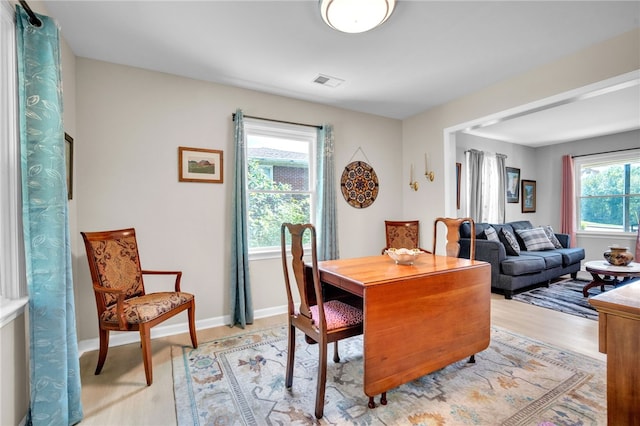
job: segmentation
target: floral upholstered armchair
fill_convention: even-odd
[[[122,230],[95,232],[81,232],[85,245],[96,301],[99,324],[99,335],[100,345],[98,362],[95,374],[98,375],[101,371],[107,355],[110,331],[139,331],[147,384],[152,385],[152,370],[150,332],[152,327],[185,310],[188,310],[189,331],[193,347],[197,348],[197,339],[195,327],[195,299],[193,294],[182,292],[180,288],[182,271],[154,271],[141,269],[135,230],[131,228]],[[145,291],[143,276],[148,274],[163,275],[175,275],[174,291],[149,293]]]

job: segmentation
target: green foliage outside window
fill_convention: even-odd
[[[618,163],[609,165],[589,166],[585,165],[581,169],[581,190],[580,199],[581,229],[624,232],[636,232],[638,225],[638,216],[640,212],[640,163]]]
[[[248,217],[249,234],[248,239],[250,248],[276,247],[280,245],[280,232],[282,223],[286,222],[297,223],[310,223],[310,193],[292,191],[291,185],[273,181],[265,172],[257,160],[249,160],[248,165],[249,210]]]

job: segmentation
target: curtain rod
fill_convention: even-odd
[[[32,10],[26,2],[25,0],[19,0],[20,5],[22,6],[29,17],[29,22],[33,25],[37,27],[41,27],[42,26],[42,22],[41,21]]]
[[[575,158],[587,156],[595,155],[612,153],[628,151],[636,150],[639,148],[625,148],[627,149],[622,149],[609,151],[594,153],[591,154],[575,155],[570,158]]]
[[[298,125],[302,126],[311,127],[319,129],[323,129],[323,126],[319,125],[314,125],[302,123],[292,122],[288,121],[278,120],[266,118],[254,116],[244,115],[245,118],[249,118],[253,119],[269,121],[286,124]],[[235,121],[235,117],[236,115],[234,112],[231,119]]]
[[[509,157],[506,154],[496,153],[484,151],[482,151],[474,149],[469,149],[463,152],[465,153],[465,154],[469,152],[477,152],[485,154],[494,154],[497,156],[504,157],[505,159]]]

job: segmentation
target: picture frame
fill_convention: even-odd
[[[459,211],[460,207],[460,201],[461,181],[461,174],[462,164],[460,163],[456,163],[456,207]]]
[[[506,179],[506,195],[507,203],[519,203],[520,178],[520,169],[511,167],[505,167]]]
[[[73,165],[74,139],[70,135],[65,132],[64,134],[65,142],[65,152],[66,172],[68,200],[71,200],[73,196]]]
[[[219,150],[185,147],[178,147],[179,177],[179,181],[183,182],[223,183],[223,151]]]
[[[531,213],[536,211],[536,181],[532,180],[522,180],[522,196],[521,213]]]

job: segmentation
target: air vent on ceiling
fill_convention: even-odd
[[[334,88],[338,86],[344,82],[344,80],[334,77],[329,76],[327,75],[319,74],[312,82],[316,83],[329,87],[334,87]]]

